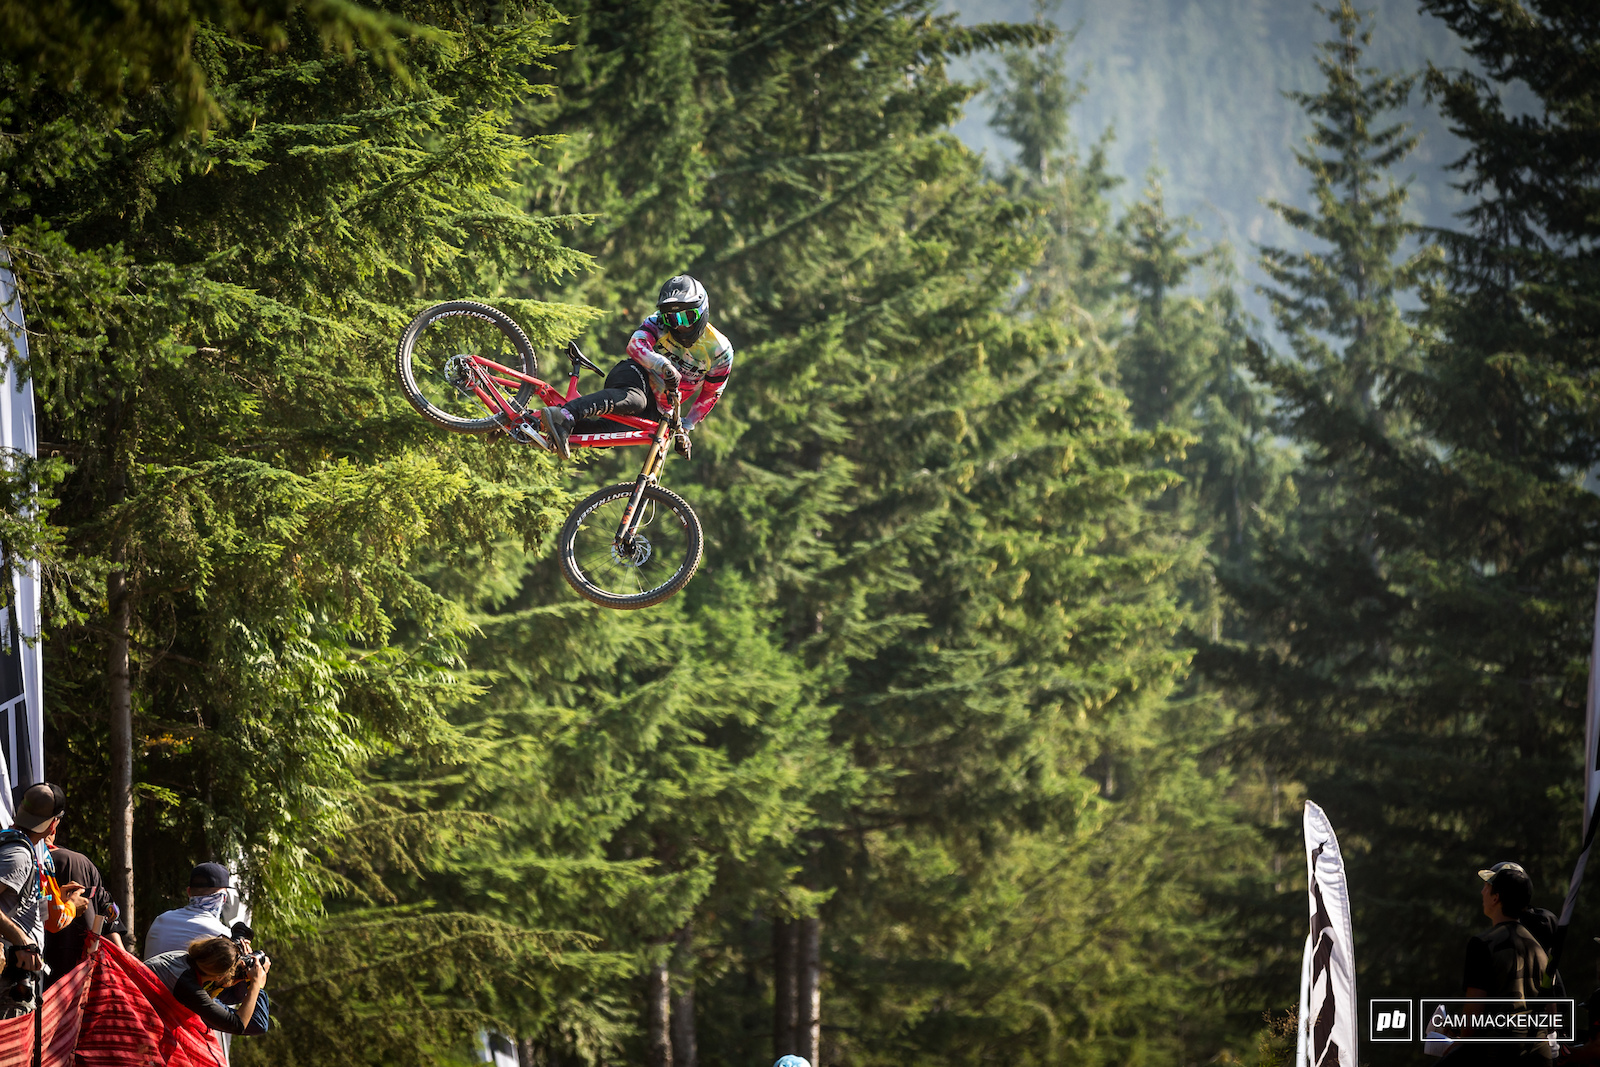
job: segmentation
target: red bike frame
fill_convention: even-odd
[[[568,344],[571,367],[568,389],[564,396],[548,383],[478,355],[470,356],[484,378],[515,393],[524,385],[532,385],[544,406],[557,406],[577,398],[580,364],[599,372],[599,368],[585,357],[575,344]],[[628,429],[598,433],[574,433],[567,439],[570,447],[604,448],[653,443],[658,421],[623,415],[607,414],[596,417],[615,422]],[[543,444],[544,440],[537,418],[525,411],[518,411],[509,397],[474,382],[470,388],[489,411],[505,416],[509,427],[514,427]]]

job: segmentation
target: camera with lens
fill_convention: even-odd
[[[267,960],[267,954],[262,951],[247,951],[246,945],[253,939],[253,929],[247,924],[241,921],[233,924],[230,930],[230,937],[240,949],[241,957],[236,965],[232,978],[233,982],[244,981],[249,975],[251,961],[261,962]]]
[[[29,946],[25,949],[7,943],[4,953],[4,966],[0,973],[0,989],[10,989],[13,1000],[19,1003],[27,1003],[32,1001],[41,988],[43,979],[51,972],[48,965],[43,963],[38,946]],[[21,959],[24,955],[39,962],[40,970],[29,970],[21,967]]]
[[[233,976],[235,981],[242,981],[248,977],[252,960],[258,963],[267,959],[267,954],[262,951],[253,951],[242,957],[237,965]]]

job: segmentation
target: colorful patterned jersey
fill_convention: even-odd
[[[688,348],[680,346],[656,314],[651,314],[635,331],[627,347],[627,355],[650,374],[650,386],[658,408],[665,413],[673,402],[660,375],[662,369],[669,361],[681,375],[679,403],[694,399],[694,403],[684,418],[685,428],[691,428],[705,418],[716,404],[725,388],[733,363],[733,349],[728,339],[709,323],[697,342]]]

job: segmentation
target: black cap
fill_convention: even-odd
[[[1479,877],[1488,883],[1489,889],[1507,905],[1507,912],[1513,914],[1528,906],[1532,901],[1533,889],[1531,878],[1522,866],[1514,862],[1504,861],[1494,864],[1491,868],[1478,870]]]
[[[44,831],[61,812],[56,806],[56,795],[52,787],[46,784],[40,783],[29,786],[23,793],[21,801],[17,804],[14,816],[14,824],[21,829],[36,833]]]
[[[221,864],[213,862],[207,862],[197,865],[192,871],[189,885],[191,889],[207,888],[216,889],[224,889],[230,887],[230,875],[226,867]]]
[[[1487,869],[1479,869],[1478,874],[1481,879],[1486,882],[1494,883],[1503,879],[1507,882],[1519,882],[1527,885],[1531,891],[1532,886],[1530,877],[1518,863],[1507,861],[1502,861]]]

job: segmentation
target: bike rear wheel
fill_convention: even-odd
[[[419,413],[444,428],[461,433],[483,433],[508,425],[505,415],[492,412],[471,388],[480,371],[471,364],[470,356],[480,356],[531,376],[537,374],[537,362],[532,344],[516,321],[497,309],[475,301],[450,301],[427,308],[408,324],[397,349],[396,372],[403,393]],[[478,387],[492,390],[516,411],[524,411],[535,394],[535,386],[525,383],[507,386],[479,378]]]
[[[632,546],[618,545],[616,535],[635,487],[631,482],[603,488],[582,501],[568,518],[558,537],[558,552],[564,577],[580,596],[602,606],[633,610],[657,604],[681,590],[695,574],[703,555],[703,531],[698,518],[684,499],[657,485],[646,486],[640,506],[643,511]]]

